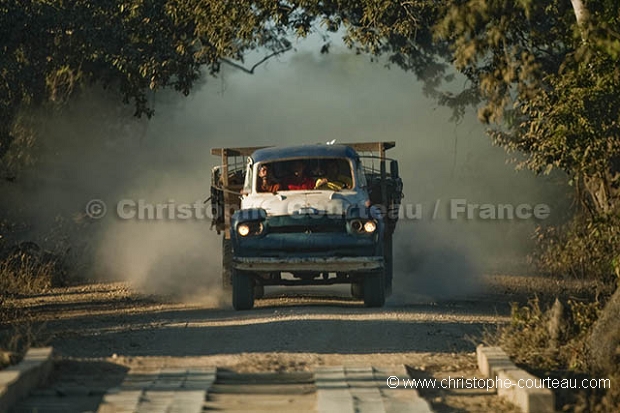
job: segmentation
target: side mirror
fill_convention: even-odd
[[[390,163],[390,174],[392,178],[398,178],[399,176],[399,170],[398,161],[394,160],[393,159]]]

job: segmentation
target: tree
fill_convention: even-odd
[[[134,102],[137,115],[151,115],[146,92],[171,87],[187,95],[204,69],[215,75],[223,62],[242,64],[245,52],[262,46],[274,54],[290,48],[290,36],[304,36],[314,30],[345,31],[344,41],[358,52],[387,56],[388,62],[410,71],[425,82],[425,92],[454,109],[455,117],[463,116],[465,106],[478,105],[481,120],[491,126],[490,133],[494,141],[510,151],[520,151],[528,156],[521,165],[543,173],[557,167],[568,173],[592,215],[618,212],[619,156],[620,70],[615,63],[620,55],[619,6],[616,1],[550,0],[544,2],[500,0],[452,0],[444,3],[433,0],[291,0],[287,1],[147,0],[7,0],[0,5],[0,72],[3,76],[0,85],[0,159],[15,138],[14,122],[21,107],[49,102],[62,103],[83,85],[93,82],[118,89],[126,102]],[[469,86],[457,93],[442,91],[442,82],[450,78],[450,64],[467,77]]]
[[[516,150],[528,155],[523,165],[539,172],[547,172],[556,167],[569,174],[574,184],[586,196],[585,205],[593,215],[617,213],[620,207],[618,188],[619,180],[620,133],[618,111],[620,107],[620,70],[617,66],[617,41],[612,40],[620,19],[618,3],[609,1],[590,4],[591,9],[587,12],[574,0],[575,9],[566,2],[518,2],[471,0],[451,9],[439,27],[439,33],[452,39],[456,67],[467,75],[484,102],[480,112],[481,121],[498,125],[490,132],[496,142],[510,150]]]
[[[272,2],[223,2],[216,0],[103,0],[95,2],[88,0],[5,0],[0,5],[0,156],[1,160],[21,131],[15,127],[19,111],[27,107],[45,104],[61,104],[87,84],[97,83],[109,88],[117,88],[125,102],[134,102],[137,116],[153,114],[148,105],[147,92],[164,88],[172,88],[187,95],[205,67],[212,73],[217,72],[222,58],[242,60],[245,51],[261,46],[273,50],[280,50],[289,46],[280,29],[274,24],[279,5]]]

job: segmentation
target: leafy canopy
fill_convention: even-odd
[[[63,102],[83,85],[95,82],[119,90],[125,102],[134,102],[137,115],[151,115],[147,97],[148,91],[171,87],[187,95],[204,70],[217,74],[222,62],[242,62],[247,51],[261,47],[277,53],[291,48],[289,38],[317,31],[335,32],[344,29],[344,41],[359,53],[386,56],[388,62],[411,72],[424,81],[426,93],[453,108],[456,117],[462,116],[465,106],[477,105],[481,121],[493,126],[491,133],[496,142],[510,150],[522,151],[528,155],[523,165],[540,172],[556,167],[576,176],[599,177],[610,188],[618,184],[614,163],[619,154],[620,54],[620,5],[614,0],[584,1],[588,19],[579,25],[570,1],[562,0],[453,0],[442,2],[434,0],[291,0],[287,1],[150,0],[4,0],[0,6],[0,158],[14,137],[14,119],[23,106]],[[455,93],[443,90],[443,81],[451,79],[452,67],[468,77],[466,88]],[[614,196],[609,189],[606,203]]]

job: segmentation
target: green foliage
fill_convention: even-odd
[[[588,3],[589,19],[582,28],[578,27],[570,2],[559,1],[543,2],[496,0],[469,0],[448,8],[445,18],[436,26],[438,35],[448,39],[454,52],[454,65],[471,80],[471,88],[480,94],[483,103],[479,111],[481,121],[494,125],[490,132],[495,142],[509,150],[527,154],[521,165],[540,173],[548,173],[555,167],[571,175],[581,199],[592,214],[618,213],[620,206],[620,93],[620,68],[617,64],[620,37],[616,32],[620,18],[619,5],[615,2]]]
[[[568,173],[580,203],[593,220],[620,214],[620,67],[617,63],[620,52],[620,5],[616,0],[586,1],[587,19],[579,26],[569,1],[455,0],[440,2],[432,0],[348,0],[230,1],[208,0],[5,0],[0,6],[0,160],[14,143],[28,144],[28,135],[17,120],[24,107],[47,103],[62,104],[84,85],[95,82],[120,91],[125,101],[134,103],[137,115],[152,115],[147,99],[150,92],[169,87],[187,95],[204,70],[216,75],[223,62],[242,62],[247,51],[262,47],[275,52],[290,49],[290,38],[322,30],[333,32],[343,29],[345,42],[359,53],[387,56],[387,61],[413,73],[425,82],[425,92],[454,110],[455,119],[463,115],[465,106],[478,105],[480,119],[491,126],[490,133],[494,141],[508,150],[526,154],[520,166],[545,174],[556,168]],[[443,91],[444,82],[450,80],[449,62],[469,80],[461,91]],[[619,260],[615,252],[603,260]]]
[[[152,114],[147,97],[148,91],[171,87],[187,95],[205,67],[212,74],[217,73],[222,62],[228,59],[242,61],[246,51],[261,47],[276,51],[289,49],[291,36],[304,36],[315,30],[335,31],[346,27],[345,41],[360,52],[378,54],[389,53],[391,62],[415,71],[420,76],[445,66],[436,64],[436,57],[443,50],[432,42],[431,28],[439,10],[435,1],[419,0],[406,2],[366,0],[315,1],[299,0],[276,2],[269,0],[247,1],[193,0],[106,0],[95,2],[88,0],[5,0],[0,6],[0,72],[4,78],[0,85],[0,120],[0,124],[8,125],[22,106],[49,102],[62,103],[85,83],[95,82],[119,89],[125,101],[135,103],[137,115]],[[12,138],[9,125],[0,131],[0,159],[7,150]]]
[[[498,0],[457,0],[441,3],[429,0],[400,1],[392,0],[335,1],[295,0],[286,2],[194,0],[107,0],[94,3],[88,0],[6,0],[0,7],[0,70],[5,80],[0,85],[0,111],[4,119],[12,119],[20,103],[62,102],[86,81],[119,87],[126,101],[134,101],[137,114],[151,115],[146,92],[169,86],[187,95],[205,67],[216,74],[224,58],[242,61],[246,51],[260,47],[281,51],[290,45],[287,36],[304,36],[314,30],[334,31],[345,28],[344,42],[358,51],[376,55],[387,54],[390,62],[411,71],[427,83],[426,92],[455,108],[482,102],[480,113],[482,121],[498,123],[495,140],[506,147],[532,154],[526,166],[543,171],[549,165],[573,173],[600,168],[588,164],[604,150],[617,154],[619,97],[615,93],[620,78],[616,61],[620,51],[619,14],[617,1],[588,2],[589,18],[587,29],[579,31],[570,2],[556,0],[545,2]],[[447,60],[470,79],[469,87],[457,94],[438,91],[446,77]]]
[[[586,371],[589,367],[587,341],[591,330],[594,324],[599,318],[601,311],[601,305],[598,301],[592,302],[583,302],[572,300],[567,300],[569,310],[566,335],[563,347],[561,351],[563,352],[564,363],[569,369],[581,371]]]
[[[620,245],[620,218],[614,215],[600,216],[592,218],[582,215],[577,215],[570,222],[560,227],[537,228],[536,237],[538,245],[534,258],[539,270],[544,274],[555,277],[585,279],[598,279],[613,282],[617,276],[618,270],[618,245]]]
[[[136,115],[152,115],[147,98],[148,92],[168,87],[187,95],[205,67],[216,73],[222,58],[242,59],[244,51],[260,46],[277,49],[285,45],[281,29],[274,28],[273,20],[278,11],[277,2],[222,2],[215,0],[107,0],[95,2],[88,0],[5,0],[0,7],[0,111],[0,159],[5,155],[16,136],[13,122],[22,107],[46,103],[61,104],[84,85],[94,82],[118,89],[125,102],[133,102],[136,108]]]
[[[571,335],[577,337],[586,333],[593,325],[598,318],[600,313],[600,309],[598,304],[595,305],[591,303],[585,303],[573,300],[568,300],[568,304],[571,312],[570,315],[572,322],[571,329],[572,327]]]
[[[0,7],[0,70],[5,81],[0,84],[0,119],[4,129],[0,131],[0,158],[15,137],[10,128],[21,106],[49,102],[62,103],[85,83],[94,82],[119,89],[125,101],[135,103],[137,115],[152,114],[147,98],[149,91],[169,87],[187,95],[205,67],[214,74],[227,59],[242,61],[246,51],[260,47],[281,51],[290,47],[290,36],[304,36],[315,30],[335,31],[345,28],[344,41],[358,52],[387,56],[390,63],[411,71],[426,83],[425,92],[454,109],[456,118],[463,115],[465,106],[480,104],[480,120],[497,125],[491,134],[499,145],[529,154],[523,165],[542,173],[558,167],[581,181],[591,176],[613,186],[619,178],[609,174],[609,161],[620,155],[618,134],[620,97],[617,93],[620,76],[616,63],[620,48],[618,2],[587,2],[589,19],[585,28],[579,29],[570,2],[556,0],[545,2],[498,0],[455,0],[441,3],[429,0],[399,1],[394,0],[274,1],[160,0],[107,0],[94,3],[88,0],[6,0]],[[460,92],[442,91],[441,84],[450,78],[447,62],[452,62],[471,82]]]

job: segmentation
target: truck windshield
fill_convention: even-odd
[[[300,158],[291,160],[267,162],[261,163],[256,166],[256,192],[275,192],[283,190],[329,190],[336,191],[353,188],[354,183],[350,160],[346,158]]]

